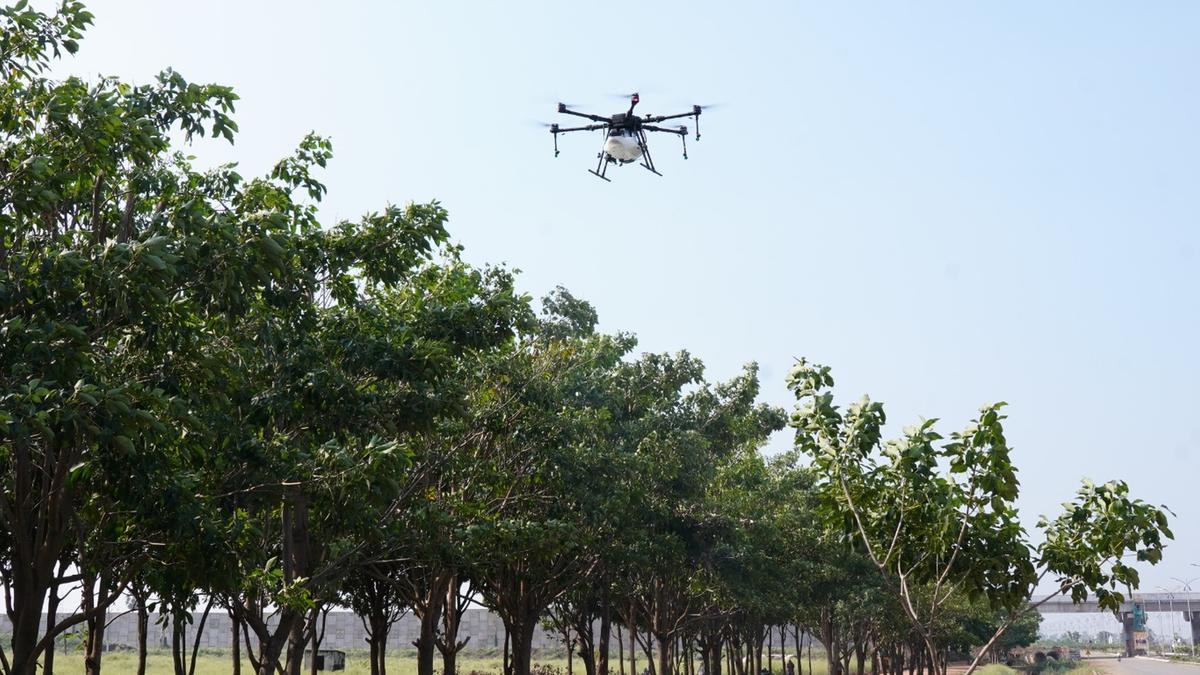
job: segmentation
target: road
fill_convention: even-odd
[[[1200,675],[1200,665],[1166,662],[1148,658],[1125,658],[1119,661],[1115,659],[1096,659],[1097,663],[1110,675]]]

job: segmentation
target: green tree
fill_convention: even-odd
[[[236,407],[249,412],[238,424],[253,455],[239,464],[228,491],[243,500],[230,514],[241,537],[229,556],[240,564],[233,609],[266,647],[258,666],[261,670],[275,661],[287,643],[285,666],[296,670],[313,629],[314,608],[334,601],[347,575],[380,559],[392,559],[392,550],[371,547],[372,540],[422,485],[409,474],[417,436],[431,428],[433,421],[461,405],[451,375],[464,351],[486,347],[510,335],[513,312],[523,305],[512,293],[511,276],[501,270],[479,272],[456,262],[413,269],[398,283],[368,285],[360,297],[342,297],[336,305],[318,310],[311,331],[273,331],[270,324],[248,334],[258,336],[254,343],[273,347],[246,360],[251,363],[245,404]],[[440,224],[445,212],[412,207],[389,228],[422,227],[426,214]],[[277,608],[278,623],[269,627],[263,612],[267,604]],[[373,281],[364,275],[354,287]],[[376,256],[387,251],[371,244]],[[277,347],[266,333],[274,332]]]
[[[0,571],[11,594],[12,658],[0,649],[0,672],[27,675],[63,631],[88,624],[87,671],[99,672],[104,612],[135,577],[150,584],[177,631],[202,596],[223,601],[260,642],[256,668],[273,672],[287,644],[287,667],[295,673],[314,607],[333,600],[343,577],[365,557],[364,533],[377,526],[404,492],[410,453],[406,439],[442,411],[459,406],[460,395],[442,385],[462,352],[507,339],[522,304],[504,270],[472,271],[442,247],[442,264],[429,263],[446,241],[445,212],[436,204],[396,207],[324,228],[315,215],[325,189],[314,174],[332,156],[329,141],[310,135],[265,177],[246,181],[230,165],[199,173],[171,145],[171,135],[234,137],[233,94],[227,87],[193,84],[168,69],[149,85],[132,86],[115,79],[53,81],[44,76],[53,56],[74,51],[91,16],[78,2],[65,2],[56,14],[39,13],[22,2],[0,11],[0,67],[7,74],[0,91],[0,418]],[[60,584],[83,581],[84,610],[41,627],[41,609]],[[278,628],[268,628],[261,612],[268,604],[280,610]],[[177,645],[176,673],[191,670]],[[63,564],[75,563],[77,576],[63,576]]]
[[[195,450],[196,408],[203,407],[209,373],[204,345],[225,317],[245,312],[244,295],[261,292],[282,277],[277,260],[286,247],[270,239],[280,230],[268,224],[245,226],[222,217],[214,202],[222,177],[194,173],[181,155],[170,153],[170,134],[231,136],[236,127],[228,116],[236,98],[227,87],[192,84],[168,70],[151,84],[135,87],[107,78],[90,85],[74,77],[55,82],[44,76],[52,58],[74,50],[92,16],[77,2],[65,2],[55,14],[40,13],[23,2],[0,10],[0,69],[6,74],[0,89],[0,399],[0,574],[11,593],[12,657],[0,650],[0,672],[30,674],[59,634],[102,615],[176,524],[179,502],[188,500],[177,469],[182,456]],[[43,604],[66,579],[54,567],[72,557],[89,589],[84,610],[41,626]],[[100,670],[99,652],[91,652],[88,672]]]
[[[597,390],[591,404],[597,412],[596,429],[573,498],[577,503],[582,527],[589,533],[584,575],[551,609],[552,626],[575,642],[587,675],[608,672],[615,604],[620,604],[627,617],[635,602],[630,581],[641,577],[646,570],[655,538],[644,533],[648,509],[663,502],[659,481],[666,475],[661,469],[675,463],[662,455],[680,434],[686,388],[702,383],[703,365],[685,352],[676,355],[648,354],[620,363],[607,374],[607,381]],[[598,623],[599,635],[594,634],[593,626]],[[547,305],[562,305],[561,299]],[[588,312],[575,312],[587,318]]]
[[[547,318],[510,348],[491,355],[485,376],[473,393],[475,440],[463,448],[477,475],[470,503],[478,515],[463,530],[470,577],[478,586],[484,603],[500,616],[510,637],[511,671],[517,675],[529,675],[532,635],[544,610],[584,574],[591,532],[585,527],[578,508],[580,489],[596,487],[580,479],[587,475],[588,456],[599,428],[595,403],[601,397],[606,377],[633,345],[629,337],[596,335],[591,307],[560,291],[546,301]]]
[[[800,359],[787,380],[798,401],[791,423],[796,430],[796,447],[808,455],[823,479],[827,516],[878,568],[923,642],[930,662],[941,672],[945,670],[934,629],[948,600],[958,591],[1010,613],[969,668],[970,673],[1013,621],[1050,597],[1068,593],[1076,602],[1094,594],[1102,607],[1116,612],[1123,598],[1120,588],[1137,587],[1137,571],[1122,560],[1128,554],[1151,564],[1160,561],[1164,540],[1171,537],[1164,510],[1129,497],[1127,485],[1119,480],[1096,486],[1087,480],[1059,518],[1041,521],[1045,541],[1035,547],[1028,540],[1017,514],[1018,481],[1003,428],[1002,404],[986,406],[964,431],[952,434],[947,442],[934,430],[935,419],[906,428],[902,438],[884,443],[882,437],[884,406],[865,397],[842,413],[833,401],[831,370]],[[1033,599],[1041,580],[1049,579],[1057,588],[1044,599]]]

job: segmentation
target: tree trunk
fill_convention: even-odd
[[[391,627],[391,623],[382,608],[376,608],[368,618],[370,628],[368,638],[371,657],[371,675],[386,675],[386,642]]]
[[[107,623],[104,616],[100,616],[87,620],[88,627],[84,658],[86,675],[100,675],[104,645],[104,634]]]
[[[523,616],[511,627],[512,659],[512,675],[530,675],[533,633],[536,626],[536,616]]]
[[[13,603],[10,608],[12,625],[12,634],[11,638],[12,656],[11,668],[13,675],[36,675],[37,667],[37,654],[35,649],[40,637],[41,614],[42,606],[45,596],[45,582],[40,583],[32,580],[37,577],[32,569],[20,570],[21,562],[14,561],[12,573],[14,578],[13,589]]]
[[[80,449],[61,448],[50,442],[48,447],[31,443],[17,434],[6,451],[7,470],[14,478],[11,491],[0,491],[0,525],[12,538],[10,549],[7,607],[11,628],[10,640],[12,657],[9,667],[11,675],[36,675],[38,669],[39,643],[42,638],[42,614],[49,590],[58,584],[54,569],[68,544],[70,516],[75,512],[73,491],[66,480],[67,469],[78,461]],[[42,489],[48,484],[52,487],[49,491]],[[54,628],[47,628],[46,634],[52,633]]]
[[[323,626],[318,630],[318,623],[324,615],[319,604],[313,607],[311,616],[310,639],[310,648],[311,654],[309,670],[309,675],[317,675],[318,671],[317,657],[323,636]]]
[[[616,627],[618,652],[619,675],[625,675],[624,642],[622,631],[623,630],[622,626],[619,622]]]
[[[795,650],[794,654],[796,675],[803,675],[802,649],[801,634],[800,628],[798,624],[793,624],[793,634],[795,646]]]
[[[107,624],[106,612],[94,612],[97,608],[97,598],[105,597],[109,582],[103,575],[93,576],[85,573],[82,590],[82,606],[85,612],[93,613],[85,622],[87,629],[84,654],[85,670],[86,675],[100,675],[104,645],[104,635]]]
[[[181,634],[182,631],[181,622],[177,615],[172,617],[171,622],[171,650],[173,669],[174,675],[184,675],[186,671],[182,661],[182,655],[184,648],[181,644],[182,639]]]
[[[445,585],[444,596],[444,603],[442,609],[442,629],[440,639],[435,640],[436,647],[442,655],[443,667],[442,675],[457,675],[457,655],[470,641],[470,635],[463,641],[458,640],[461,619],[469,604],[470,593],[461,593],[460,577],[456,574],[449,577],[449,581]]]
[[[229,614],[231,621],[231,654],[232,658],[231,671],[232,675],[241,675],[241,655],[240,650],[241,644],[240,623],[231,611]]]
[[[635,633],[638,637],[638,641],[642,648],[647,658],[647,665],[643,670],[650,675],[657,675],[656,671],[657,667],[655,663],[653,648],[653,639],[651,635],[647,634],[644,640],[639,633]]]
[[[511,648],[511,635],[506,623],[503,630],[505,630],[503,656],[503,667],[504,675],[512,675]]]
[[[637,628],[636,630],[635,607],[631,601],[627,624],[629,635],[629,647],[630,675],[639,675],[636,668],[636,653],[637,649],[636,638]]]
[[[255,600],[235,599],[233,604],[240,617],[247,645],[250,644],[249,630],[253,632],[257,641],[257,656],[250,656],[256,675],[276,675],[279,669],[294,628],[297,622],[303,623],[304,615],[291,609],[281,608],[278,612],[278,622],[273,630],[267,623],[261,608]]]
[[[441,610],[440,603],[431,603],[420,617],[420,630],[418,639],[414,643],[418,651],[417,658],[417,675],[434,675],[434,656],[436,648],[436,630],[440,617]]]
[[[303,660],[306,644],[304,633],[304,625],[303,621],[294,621],[288,633],[287,646],[287,655],[285,668],[285,672],[289,675],[301,675]]]
[[[138,658],[136,675],[145,675],[147,666],[149,614],[147,604],[147,592],[143,592],[144,588],[132,595],[136,604],[137,620],[137,644]],[[52,666],[44,672],[53,673]]]
[[[598,675],[609,675],[609,645],[611,630],[611,609],[610,605],[609,594],[606,589],[602,596],[602,604],[601,608],[598,659]]]
[[[673,675],[673,664],[672,660],[673,654],[674,640],[666,635],[657,635],[656,637],[658,652],[658,675]]]
[[[714,633],[709,642],[709,652],[706,657],[706,675],[721,675],[722,671],[723,651],[723,642],[718,633]]]
[[[599,675],[598,670],[594,638],[591,634],[583,632],[584,626],[577,626],[576,630],[577,636],[576,644],[579,656],[584,667],[585,675]],[[589,615],[585,620],[589,629],[591,622],[591,616]]]
[[[756,625],[754,629],[753,636],[752,651],[754,664],[753,666],[755,675],[763,672],[763,649],[765,638],[762,626]]]
[[[812,674],[812,639],[810,634],[807,648],[807,657],[808,671],[810,675]]]
[[[767,668],[768,672],[774,675],[773,662],[773,633],[771,627],[767,626]]]
[[[820,615],[820,622],[821,640],[825,647],[828,670],[828,675],[840,675],[839,648],[833,616],[831,608],[822,608]]]
[[[277,670],[287,645],[286,635],[290,633],[291,622],[288,626],[288,633],[277,633],[269,636],[265,639],[259,635],[259,663],[256,675],[277,675]]]
[[[200,620],[195,624],[194,633],[190,642],[187,636],[188,621],[191,617],[191,613],[185,613],[182,609],[174,608],[172,612],[172,625],[173,629],[172,644],[172,653],[175,675],[193,675],[197,663],[199,647],[208,616],[216,599],[210,596],[201,615]]]
[[[60,600],[58,593],[58,584],[56,582],[49,588],[46,627],[47,634],[51,631],[56,623],[57,619],[57,610]],[[48,645],[43,658],[43,673],[47,673],[52,675],[54,667],[55,649],[55,641],[51,641]],[[65,569],[66,565],[61,563],[59,577]]]

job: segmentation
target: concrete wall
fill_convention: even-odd
[[[467,609],[460,628],[459,640],[471,636],[466,651],[484,648],[499,648],[503,646],[504,628],[499,617],[482,608]],[[322,648],[337,649],[367,649],[366,633],[360,619],[350,611],[331,611],[328,616]],[[202,635],[201,646],[216,649],[229,649],[231,642],[231,621],[223,611],[214,610],[209,616]],[[106,641],[110,645],[136,646],[137,640],[136,614],[131,613],[110,613]],[[410,613],[393,626],[388,639],[388,650],[411,648],[419,633],[419,621]],[[164,647],[169,644],[169,633],[153,623],[156,617],[152,615],[148,638],[151,648]],[[562,645],[554,636],[548,635],[539,627],[534,634],[533,647],[539,649],[552,648],[561,649]],[[11,625],[7,617],[0,613],[0,635],[11,635]],[[188,628],[189,641],[194,634],[195,624]]]

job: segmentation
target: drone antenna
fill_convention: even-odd
[[[631,105],[628,114],[632,115],[634,108],[640,101],[639,94],[635,91],[631,96]]]

